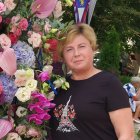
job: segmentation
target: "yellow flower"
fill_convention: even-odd
[[[59,30],[55,28],[52,28],[50,32],[53,33],[57,32]]]
[[[73,5],[73,1],[71,0],[66,0],[66,4],[71,7]]]
[[[26,75],[28,78],[29,79],[34,79],[34,71],[31,69],[27,69],[26,71]]]

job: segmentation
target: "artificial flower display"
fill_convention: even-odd
[[[66,11],[62,8],[72,5],[72,1],[54,0],[0,0],[0,139],[5,140],[23,140],[27,139],[32,140],[43,140],[47,139],[48,124],[50,117],[51,119],[50,110],[56,106],[52,102],[54,98],[58,93],[58,89],[61,88],[66,91],[68,87],[69,89],[69,84],[63,76],[55,72],[55,68],[53,64],[60,63],[56,51],[59,38],[59,34],[66,31],[67,27],[73,23],[71,22],[67,23],[63,23],[63,13]]]

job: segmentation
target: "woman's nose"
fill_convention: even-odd
[[[79,56],[80,54],[79,50],[77,49],[75,49],[74,52],[74,56]]]

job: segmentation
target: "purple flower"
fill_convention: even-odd
[[[47,99],[44,94],[40,93],[35,91],[35,93],[34,91],[31,95],[33,99],[37,99],[36,98],[40,101],[46,100]]]
[[[14,49],[16,56],[17,60],[17,64],[20,65],[26,66],[29,67],[34,67],[35,65],[35,54],[32,48],[33,47],[30,47],[27,43],[19,41],[12,47]]]
[[[42,82],[46,82],[45,81],[50,79],[49,73],[46,71],[42,72],[41,72],[38,77]]]
[[[30,111],[34,111],[33,110],[37,113],[44,113],[44,109],[43,108],[42,109],[40,105],[36,103],[37,104],[29,104],[28,107]]]
[[[43,123],[44,120],[49,120],[51,116],[48,114],[48,110],[49,112],[51,107],[52,108],[56,105],[50,102],[52,100],[48,100],[43,94],[37,92],[33,92],[32,95],[31,95],[34,102],[28,105],[28,109],[32,112],[36,114],[32,114],[28,116],[28,118],[29,122],[33,121],[35,123],[39,125]]]
[[[28,116],[28,118],[29,122],[33,122],[32,121],[38,125],[41,125],[42,124],[44,120],[48,120],[52,117],[47,113],[43,113],[39,114],[33,114]]]
[[[38,114],[31,114],[33,115],[29,115],[28,118],[29,122],[33,122],[31,121],[35,122],[38,126],[39,125],[43,123],[41,119],[40,120]]]
[[[12,102],[14,97],[17,90],[17,88],[14,83],[14,80],[9,76],[4,73],[0,73],[0,80],[2,84],[3,87],[3,91],[1,95],[0,96],[0,105],[2,105],[4,103],[11,103]]]
[[[54,108],[55,106],[55,104],[50,102],[44,101],[45,102],[41,102],[42,109],[43,108]]]

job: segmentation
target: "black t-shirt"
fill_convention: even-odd
[[[128,97],[126,93],[118,79],[112,74],[104,71],[101,72],[85,80],[73,80],[69,78],[66,80],[70,83],[70,87],[67,91],[61,90],[61,91],[56,97],[54,101],[56,105],[55,109],[53,110],[52,117],[51,122],[50,120],[51,126],[51,131],[52,139],[55,140],[117,140],[117,138],[112,124],[108,113],[109,112],[119,109],[129,107]]]

